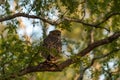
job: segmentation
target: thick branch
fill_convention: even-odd
[[[38,65],[36,66],[29,66],[21,70],[20,70],[18,74],[14,73],[13,72],[10,76],[10,78],[15,78],[15,77],[24,75],[29,73],[36,72],[44,72],[45,71],[56,72],[63,71],[55,64],[50,64],[46,62],[43,62]]]
[[[95,48],[103,45],[106,44],[110,43],[120,37],[120,31],[115,33],[109,37],[95,42],[91,44],[86,48],[84,49],[76,55],[76,57],[79,56],[83,57],[84,56]],[[59,66],[63,69],[68,66],[76,62],[78,60],[76,59],[69,59],[59,65]]]
[[[120,31],[115,33],[109,37],[95,42],[90,44],[87,48],[84,49],[76,55],[76,58],[72,58],[65,61],[61,63],[56,65],[57,64],[50,64],[45,62],[38,64],[40,65],[34,66],[30,66],[20,71],[18,75],[16,76],[21,76],[26,74],[29,73],[34,72],[49,71],[53,72],[57,71],[61,71],[65,68],[72,64],[77,62],[78,60],[77,61],[77,56],[81,56],[82,57],[89,53],[91,51],[95,48],[105,44],[111,43],[113,41],[119,38],[120,36]],[[15,77],[14,73],[11,77],[15,78],[13,77]]]

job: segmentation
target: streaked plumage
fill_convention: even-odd
[[[43,43],[44,49],[44,53],[43,51],[42,56],[48,60],[49,61],[55,60],[59,57],[62,50],[61,36],[61,32],[58,30],[52,30],[54,31],[50,31],[49,35],[44,39]]]

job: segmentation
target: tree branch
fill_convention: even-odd
[[[1,22],[13,19],[17,17],[24,17],[28,18],[39,19],[52,25],[56,25],[56,23],[41,17],[33,15],[31,15],[23,13],[18,13],[11,15],[1,18],[0,17],[0,22]]]
[[[108,20],[112,17],[116,15],[120,15],[120,12],[113,12],[106,14],[106,15],[101,22],[95,24],[97,25],[94,26],[97,26],[101,24],[102,24]]]
[[[78,80],[83,80],[84,72],[93,65],[95,61],[99,59],[104,58],[115,52],[120,51],[120,49],[117,49],[113,50],[110,52],[104,55],[100,56],[98,56],[92,59],[91,63],[80,72],[80,76]]]
[[[109,30],[101,26],[99,26],[108,20],[112,17],[116,15],[120,15],[120,12],[114,12],[112,13],[106,15],[108,16],[105,16],[101,22],[97,23],[88,23],[84,22],[80,19],[71,18],[65,17],[63,18],[66,20],[70,22],[75,22],[80,23],[87,26],[98,28],[104,29],[108,31],[109,31]]]
[[[88,44],[88,47],[84,49],[76,55],[76,58],[72,58],[65,61],[59,64],[51,64],[44,62],[43,62],[36,66],[32,66],[26,67],[26,68],[21,70],[20,72],[19,70],[19,74],[17,74],[17,76],[21,76],[29,73],[36,72],[50,71],[53,72],[61,71],[65,68],[72,64],[77,62],[78,60],[77,56],[78,58],[78,56],[82,57],[89,53],[91,51],[95,48],[96,48],[105,44],[108,44],[117,39],[120,37],[120,31],[115,33],[109,37],[95,42],[90,44],[89,46]],[[16,77],[15,73],[14,75],[13,73],[10,77],[12,78]]]
[[[103,45],[106,44],[110,43],[120,37],[120,31],[115,33],[114,34],[107,38],[100,40],[99,40],[95,42],[90,44],[89,46],[88,44],[88,47],[84,49],[76,55],[76,58],[78,56],[83,57],[84,56],[95,48]],[[68,66],[76,62],[77,60],[77,58],[75,59],[69,59],[60,64],[61,68],[63,69]]]
[[[31,15],[23,13],[18,13],[11,15],[1,18],[0,17],[0,22],[1,22],[13,19],[17,17],[23,17],[35,19],[39,19],[52,25],[58,25],[62,22],[66,20],[70,22],[75,22],[80,23],[84,25],[97,28],[106,29],[107,31],[109,30],[105,28],[100,26],[100,24],[102,24],[112,17],[112,16],[119,15],[120,15],[120,12],[114,12],[109,14],[107,15],[109,16],[105,16],[101,22],[97,23],[93,24],[95,23],[87,23],[83,21],[80,19],[70,18],[66,17],[62,17],[62,19],[61,20],[53,21],[40,17],[39,16]]]

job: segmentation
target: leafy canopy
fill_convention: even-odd
[[[4,0],[0,2],[0,57],[0,79],[6,79],[13,78],[23,80],[29,79],[31,78],[37,80],[39,79],[44,80],[51,80],[55,78],[56,75],[56,80],[74,80],[78,79],[81,80],[104,78],[100,75],[103,75],[105,79],[111,80],[113,79],[117,80],[120,76],[120,68],[119,70],[120,64],[120,43],[119,36],[114,39],[111,36],[109,40],[106,38],[117,32],[120,32],[120,0]],[[70,64],[73,65],[69,66],[66,61],[66,68],[62,71],[57,73],[53,72],[43,72],[48,70],[44,67],[35,71],[39,67],[35,67],[36,66],[45,61],[43,57],[40,56],[40,51],[43,50],[42,43],[43,39],[46,37],[50,30],[54,30],[52,29],[57,29],[61,30],[62,34],[63,52],[61,61],[57,64],[63,63],[67,60],[71,60]],[[106,39],[112,42],[107,43],[107,40],[102,46],[100,45],[87,52],[83,57],[80,53],[84,52],[92,48],[94,45],[99,44],[94,42],[101,40]],[[32,65],[35,69],[33,71],[29,72],[27,67],[31,68]],[[87,46],[89,49],[84,50]],[[93,46],[90,44],[94,44]],[[25,70],[26,67],[26,72]]]

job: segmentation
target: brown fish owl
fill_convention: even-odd
[[[50,31],[49,35],[44,39],[43,43],[44,49],[44,53],[43,51],[42,56],[48,60],[49,61],[57,60],[58,56],[59,57],[62,50],[61,36],[61,31],[57,30],[52,30],[54,31]]]

